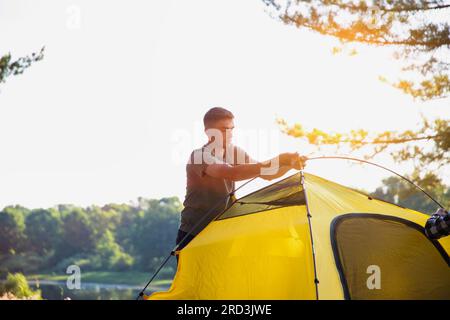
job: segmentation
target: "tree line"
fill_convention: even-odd
[[[47,272],[65,273],[67,266],[75,264],[85,271],[105,270],[114,271],[125,271],[129,270],[148,271],[153,270],[164,256],[173,248],[178,227],[181,204],[177,197],[157,199],[138,198],[138,204],[112,204],[83,208],[72,205],[60,205],[46,209],[29,209],[19,205],[5,207],[0,213],[0,277],[4,277],[9,272],[21,272],[27,274]]]

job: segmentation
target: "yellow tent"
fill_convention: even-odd
[[[145,298],[150,300],[169,299],[274,299],[450,299],[450,270],[449,265],[450,237],[435,241],[430,240],[424,235],[423,228],[427,219],[427,215],[370,197],[362,193],[313,175],[300,172],[240,199],[213,221],[181,251],[177,252],[179,259],[178,269],[171,287],[167,292],[157,292]]]

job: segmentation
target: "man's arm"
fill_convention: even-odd
[[[438,239],[444,236],[448,236],[450,233],[450,214],[446,211],[441,208],[429,218],[425,226],[425,233],[429,239]]]
[[[233,166],[228,164],[212,164],[207,166],[205,173],[210,176],[215,178],[219,178],[234,181],[238,181],[250,179],[260,175],[261,169],[262,167],[260,163],[256,163],[254,164],[245,164]]]
[[[307,158],[301,156],[297,153],[286,153],[282,154],[275,158],[265,162],[263,162],[264,171],[261,172],[261,178],[269,181],[278,178],[282,176],[290,170],[293,169],[300,170],[304,168]]]
[[[294,168],[291,166],[282,166],[278,168],[277,173],[271,174],[267,174],[261,175],[261,177],[262,179],[270,181],[278,178],[283,176],[285,174],[290,170]]]
[[[207,166],[205,173],[210,176],[234,181],[238,181],[250,179],[259,176],[264,179],[269,180],[275,179],[283,175],[292,168],[299,169],[304,165],[304,160],[295,153],[284,153],[273,159],[260,163],[243,164],[234,166],[227,164],[212,164]]]

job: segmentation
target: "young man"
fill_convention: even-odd
[[[425,226],[425,233],[429,239],[438,239],[442,237],[450,235],[450,213],[441,208],[439,208],[428,220]]]
[[[264,179],[271,180],[280,177],[291,169],[299,170],[304,167],[306,157],[301,157],[296,153],[284,153],[273,159],[263,162],[257,162],[250,158],[246,152],[232,144],[232,134],[234,127],[234,117],[231,112],[223,108],[216,107],[209,110],[204,117],[205,132],[208,138],[208,143],[201,148],[193,151],[186,167],[187,179],[186,197],[184,203],[184,208],[181,214],[181,222],[176,241],[179,250],[186,246],[216,215],[228,207],[233,201],[229,196],[235,189],[235,181],[247,180],[259,176]]]

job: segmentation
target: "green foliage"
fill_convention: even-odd
[[[175,244],[175,240],[179,222],[179,213],[181,206],[178,198],[164,198],[160,200],[151,200],[145,203],[140,203],[147,209],[144,211],[140,211],[137,216],[134,223],[134,229],[133,242],[136,251],[140,252],[140,256],[139,263],[142,268],[147,269],[152,269],[156,267],[167,253],[172,249]],[[151,243],[152,251],[147,250]]]
[[[129,254],[125,253],[122,249],[115,241],[113,233],[108,229],[100,240],[97,245],[96,251],[97,255],[101,261],[101,270],[117,270],[119,271],[129,269],[132,265],[134,260]]]
[[[421,127],[415,130],[395,131],[387,131],[375,133],[360,129],[344,133],[326,132],[315,128],[311,130],[307,130],[299,123],[290,125],[283,119],[277,119],[277,122],[280,126],[282,132],[295,138],[306,140],[319,151],[324,146],[335,147],[336,151],[340,150],[344,147],[348,147],[349,152],[360,151],[364,153],[366,159],[371,159],[383,152],[390,150],[390,154],[393,159],[398,162],[412,161],[417,172],[431,172],[444,166],[450,165],[450,131],[449,120],[438,118],[431,122],[423,117]]]
[[[39,53],[32,53],[31,56],[20,57],[20,58],[12,62],[12,57],[10,53],[3,55],[0,59],[0,84],[5,82],[7,77],[14,75],[19,75],[23,73],[25,69],[26,69],[32,65],[35,62],[42,60],[44,57],[44,46]]]
[[[22,245],[25,239],[25,230],[24,215],[20,208],[21,207],[13,207],[5,207],[0,213],[0,254],[8,253],[12,251],[17,251],[21,250]]]
[[[45,253],[50,251],[61,235],[61,219],[58,211],[54,210],[37,209],[32,211],[26,218],[26,232],[28,244],[28,248],[32,249],[39,253]]]
[[[447,20],[439,18],[439,13],[448,16],[450,9],[450,3],[440,0],[398,0],[394,1],[384,0],[320,0],[300,1],[278,0],[262,0],[275,14],[282,23],[309,30],[322,35],[334,37],[341,41],[342,45],[354,43],[372,46],[390,46],[396,51],[395,57],[400,62],[405,79],[391,84],[405,93],[424,100],[446,97],[450,91],[450,64],[448,58],[450,43],[450,26]],[[334,53],[342,52],[341,48],[334,48]],[[351,55],[355,54],[356,50],[352,49]]]
[[[416,168],[421,169],[426,169],[431,164],[436,164],[440,167],[447,165],[450,165],[450,129],[449,120],[445,119],[435,119],[432,123],[423,118],[422,127],[416,132],[406,132],[402,135],[409,135],[412,139],[420,137],[425,138],[430,146],[427,150],[413,143],[406,144],[400,151],[391,153],[394,159],[400,162],[413,159],[416,164]]]
[[[75,265],[79,266],[82,271],[100,270],[101,264],[98,257],[94,254],[81,253],[77,253],[69,257],[63,258],[58,258],[53,266],[52,265],[51,271],[55,272],[59,274],[66,274],[67,267],[71,265]],[[46,270],[44,269],[39,271],[41,272]]]
[[[40,254],[32,251],[20,252],[22,253],[8,254],[0,255],[0,278],[5,276],[9,272],[20,272],[25,274],[29,274],[38,272],[43,269],[45,269],[52,264],[52,256]]]
[[[282,23],[338,39],[342,45],[361,45],[375,47],[391,47],[395,58],[399,61],[404,79],[392,82],[380,75],[380,80],[390,84],[412,97],[424,100],[447,97],[450,91],[450,64],[448,60],[450,45],[450,26],[447,19],[439,18],[450,15],[450,2],[440,0],[419,0],[415,1],[405,0],[392,1],[380,0],[333,0],[290,1],[286,0],[262,0]],[[344,146],[349,148],[349,152],[363,151],[366,159],[372,158],[376,155],[389,150],[394,160],[401,162],[408,161],[413,162],[416,171],[433,172],[450,163],[450,132],[449,119],[442,117],[431,122],[424,119],[418,128],[402,131],[369,132],[363,129],[355,129],[348,132],[330,132],[321,128],[305,129],[301,123],[290,125],[283,119],[277,120],[283,132],[291,136],[306,140],[319,151],[322,146],[332,146],[339,150]],[[333,48],[333,54],[341,53],[343,48]],[[356,48],[352,49],[350,55],[356,54]]]
[[[40,295],[40,291],[35,291],[31,290],[24,275],[20,273],[13,274],[8,274],[6,281],[2,284],[0,284],[0,296],[7,294],[11,294],[16,298],[22,299],[26,298],[41,299]]]
[[[376,198],[380,199],[425,213],[430,214],[434,213],[438,207],[436,203],[435,203],[422,192],[404,180],[396,176],[393,176],[383,180],[383,185],[375,190],[371,195]],[[420,179],[419,174],[416,170],[411,176],[407,177],[414,182],[419,182],[420,180],[421,187],[438,201],[446,208],[450,208],[450,187],[445,185],[436,175],[429,173]]]
[[[0,255],[0,276],[10,272],[22,272],[26,274],[49,272],[65,273],[68,266],[77,265],[84,271],[148,271],[155,267],[174,246],[179,220],[179,213],[182,206],[177,197],[158,200],[139,198],[137,204],[109,204],[102,207],[94,206],[83,208],[71,205],[59,205],[53,208],[28,210],[22,207],[7,207],[0,213],[2,244],[4,248]],[[173,275],[174,265],[169,264],[165,273]]]
[[[92,252],[95,247],[95,230],[86,212],[82,208],[77,208],[70,211],[63,216],[63,229],[61,247],[58,248],[59,254],[65,257],[78,253]]]

